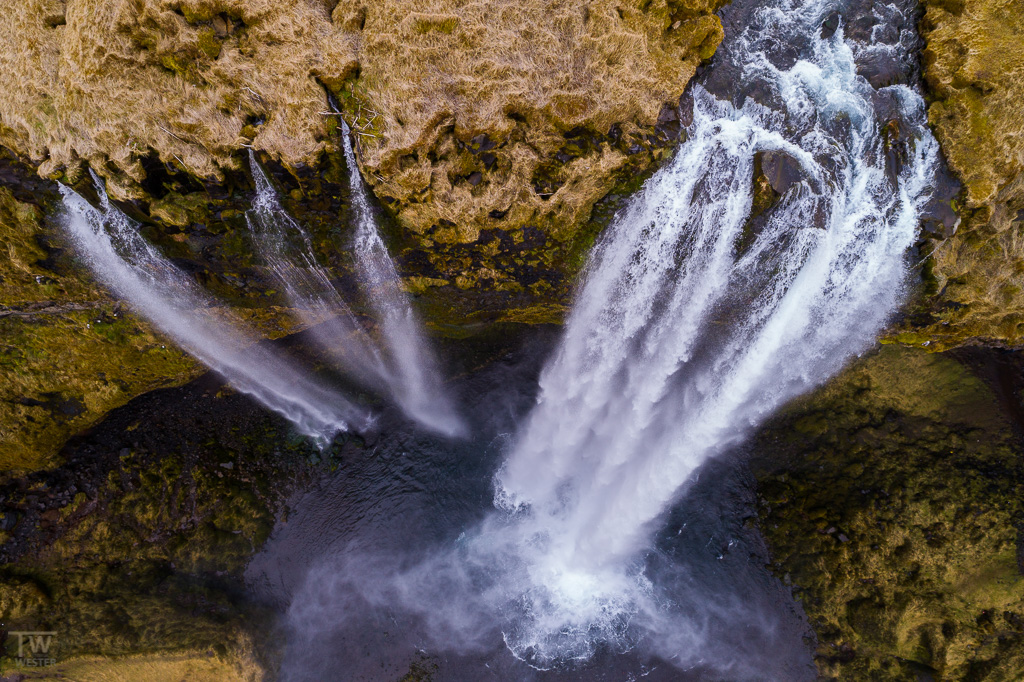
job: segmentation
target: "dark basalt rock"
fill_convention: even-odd
[[[835,35],[841,23],[841,15],[838,11],[834,11],[826,18],[822,24],[820,36],[824,39],[828,39]]]
[[[802,181],[804,177],[804,171],[799,162],[783,152],[768,151],[761,153],[761,167],[763,174],[774,191],[780,195],[784,194],[795,184]]]

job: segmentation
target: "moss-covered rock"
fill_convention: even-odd
[[[924,73],[932,99],[928,116],[952,170],[965,185],[962,196],[952,204],[962,219],[956,234],[932,234],[924,248],[932,259],[926,274],[931,286],[913,323],[933,338],[934,347],[951,347],[970,341],[1019,346],[1024,340],[1024,126],[1019,107],[1024,97],[1024,2],[1017,0],[926,0],[922,31],[928,45],[923,53]]]
[[[1021,386],[1001,386],[998,393],[960,362],[944,355],[889,346],[863,359],[815,395],[802,399],[762,430],[751,447],[759,483],[761,525],[772,551],[777,573],[793,586],[818,636],[817,664],[824,678],[847,680],[921,679],[1019,680],[1024,674],[1024,453],[1020,438]],[[1020,360],[993,357],[990,351],[966,357],[998,381]]]
[[[0,603],[5,617],[2,631],[47,629],[57,632],[51,653],[60,666],[45,673],[75,679],[138,679],[136,671],[152,671],[155,680],[194,669],[197,679],[259,679],[275,649],[267,631],[273,622],[268,612],[245,597],[242,573],[247,562],[266,540],[290,490],[315,471],[307,464],[362,445],[339,443],[334,451],[320,453],[306,439],[293,437],[288,422],[266,413],[243,396],[222,389],[215,380],[199,381],[181,388],[150,394],[113,413],[100,425],[65,448],[66,461],[52,470],[0,478]],[[9,655],[2,658],[0,673],[16,670]],[[10,654],[17,640],[9,635],[0,645]]]

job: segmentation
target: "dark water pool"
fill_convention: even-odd
[[[392,573],[437,553],[451,552],[493,510],[491,481],[517,423],[534,402],[539,368],[555,343],[557,331],[546,329],[530,334],[514,349],[480,370],[453,382],[453,388],[474,427],[472,439],[449,441],[422,434],[393,415],[385,415],[366,449],[296,494],[268,542],[250,563],[245,576],[253,597],[273,605],[280,615],[279,631],[286,644],[281,677],[290,680],[388,680],[392,679],[471,680],[611,680],[814,679],[812,635],[791,592],[769,573],[767,552],[755,526],[753,482],[738,456],[709,462],[666,517],[647,556],[645,572],[668,613],[700,635],[672,646],[672,632],[637,633],[630,651],[612,651],[599,645],[592,659],[541,672],[516,659],[505,646],[498,613],[492,625],[461,640],[456,634],[433,632],[421,609],[458,609],[465,595],[442,595],[438,604],[368,603],[362,595],[393,579]],[[297,617],[288,607],[309,599],[315,593],[317,618]],[[324,590],[325,581],[338,587]]]

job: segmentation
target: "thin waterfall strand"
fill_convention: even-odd
[[[351,198],[356,226],[353,246],[356,268],[366,292],[368,301],[381,325],[382,335],[396,380],[395,400],[413,418],[441,433],[455,436],[464,432],[464,426],[442,388],[436,361],[421,330],[421,325],[412,309],[397,272],[378,230],[371,205],[354,153],[347,124],[342,120],[343,149],[349,171]]]
[[[259,252],[284,288],[290,304],[302,317],[318,345],[332,356],[341,370],[363,384],[383,393],[387,391],[391,378],[383,357],[332,282],[331,273],[318,262],[309,234],[281,207],[275,190],[251,150],[248,158],[256,190],[251,210],[247,214],[247,221]]]
[[[214,304],[186,274],[180,271],[138,234],[138,225],[110,202],[99,179],[93,175],[101,204],[98,210],[68,187],[60,185],[64,209],[63,223],[82,256],[101,281],[131,305],[134,310],[204,364],[223,376],[230,385],[290,420],[302,432],[325,444],[337,433],[352,428],[363,429],[369,425],[369,415],[336,392],[310,376],[291,361],[242,330],[240,321],[224,322],[207,313]]]

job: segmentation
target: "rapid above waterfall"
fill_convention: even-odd
[[[97,209],[68,187],[61,185],[65,212],[64,223],[80,253],[100,280],[131,305],[133,309],[207,366],[221,374],[234,388],[253,397],[265,406],[292,421],[299,430],[323,443],[328,443],[336,433],[353,428],[362,429],[368,425],[369,414],[273,349],[260,343],[255,334],[246,332],[243,322],[226,313],[214,314],[215,303],[197,286],[192,278],[178,269],[138,234],[139,226],[110,202],[99,179],[93,175],[101,206]]]

